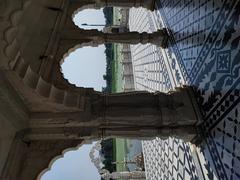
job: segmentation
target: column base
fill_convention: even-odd
[[[151,11],[154,11],[155,9],[155,4],[156,0],[145,0],[144,4],[142,6],[147,9]]]
[[[204,136],[201,125],[198,125],[196,128],[196,134],[194,138],[190,141],[191,143],[196,145],[197,146],[201,144],[205,136]]]
[[[181,126],[171,127],[171,126],[158,129],[158,133],[157,137],[161,138],[162,139],[168,139],[169,137],[173,137],[178,139],[182,139],[185,142],[190,142],[195,144],[196,140],[199,135],[198,128],[196,126],[192,125],[192,126],[187,125],[185,126]]]
[[[166,28],[162,28],[164,29],[158,30],[158,31],[153,33],[150,42],[151,43],[157,46],[159,46],[165,49],[166,48],[168,47],[168,41],[170,37],[168,33]]]
[[[162,42],[161,47],[165,49],[168,47],[168,42],[170,37],[168,33],[166,28],[163,29],[163,30],[166,35],[166,37],[164,37]]]

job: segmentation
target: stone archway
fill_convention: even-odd
[[[60,67],[58,63],[69,51],[69,50],[76,49],[76,47],[82,47],[88,45],[97,47],[95,46],[105,43],[114,43],[112,42],[121,43],[135,44],[140,43],[152,43],[163,47],[167,47],[168,35],[167,30],[163,29],[153,33],[140,33],[136,32],[114,33],[105,33],[95,30],[84,30],[77,27],[73,22],[73,16],[80,11],[89,8],[94,9],[98,9],[102,7],[109,6],[137,7],[144,7],[150,10],[155,1],[141,1],[143,0],[129,2],[127,1],[107,1],[98,0],[94,1],[74,1],[67,3],[66,8],[61,8],[57,9],[52,7],[48,7],[56,13],[60,13],[64,12],[63,20],[59,24],[54,31],[59,32],[55,35],[56,37],[56,41],[52,40],[52,46],[56,48],[50,49],[41,55],[42,59],[42,63],[40,67],[38,72],[43,79],[47,81],[54,81],[64,87],[71,88],[73,87],[64,79],[62,73],[59,71]],[[61,29],[60,33],[58,29]]]
[[[153,43],[159,37],[160,44],[166,40],[167,36],[164,30],[151,34],[134,32],[119,34],[106,34],[92,30],[87,31],[79,29],[72,23],[71,15],[77,8],[100,3],[101,6],[110,5],[124,5],[128,6],[145,5],[149,8],[152,1],[145,0],[144,4],[142,0],[136,1],[109,1],[103,0],[91,1],[65,1],[52,4],[46,1],[40,3],[35,1],[25,4],[21,0],[19,7],[11,0],[9,14],[6,18],[6,27],[1,35],[7,39],[0,45],[5,53],[0,55],[4,57],[4,70],[1,69],[16,92],[16,96],[20,97],[27,109],[25,113],[27,117],[27,122],[25,126],[18,130],[2,174],[1,179],[6,180],[34,180],[42,170],[47,167],[50,161],[57,155],[61,154],[62,150],[79,144],[84,140],[89,140],[107,137],[152,138],[158,136],[163,137],[176,136],[191,142],[197,134],[197,126],[201,119],[199,111],[190,87],[179,88],[167,94],[159,93],[138,92],[114,94],[103,94],[92,89],[78,88],[65,81],[60,71],[59,62],[67,51],[78,44],[82,45],[91,44],[95,45],[107,42],[136,43]],[[34,21],[32,27],[27,16],[36,14],[36,17],[45,19],[46,11],[49,17],[43,25],[41,21]],[[11,16],[16,9],[20,9],[15,16]],[[30,28],[24,29],[25,25]]]
[[[62,151],[61,153],[60,151],[58,152],[59,154],[56,153],[54,158],[50,160],[50,162],[47,167],[43,167],[46,169],[42,169],[42,170],[38,175],[36,179],[37,180],[41,180],[41,177],[46,173],[49,171],[51,171],[53,167],[54,163],[60,159],[64,158],[65,154],[70,152],[72,151],[76,151],[80,148],[86,144],[88,143],[84,141],[80,143],[81,144],[75,145],[73,144],[65,149],[61,149]]]

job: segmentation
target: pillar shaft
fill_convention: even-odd
[[[141,138],[139,139],[152,138],[158,136],[164,138],[171,136],[175,136],[188,141],[196,135],[196,124],[200,121],[200,116],[194,99],[189,88],[181,88],[171,94],[161,93],[159,92],[154,94],[145,92],[134,92],[111,95],[109,95],[102,97],[102,101],[95,105],[93,105],[93,114],[95,114],[100,121],[103,136],[123,137],[130,138]]]
[[[48,139],[96,139],[108,137],[136,138],[141,139],[149,139],[157,137],[155,136],[166,138],[170,136],[174,136],[189,141],[197,134],[197,125],[200,120],[200,114],[189,88],[181,88],[170,94],[161,93],[135,92],[115,94],[97,95],[93,95],[92,99],[89,103],[91,108],[88,111],[82,112],[84,115],[78,117],[72,116],[71,121],[66,121],[66,119],[59,119],[48,121],[41,120],[41,115],[36,123],[31,123],[31,128],[26,138],[31,140]],[[37,121],[34,119],[30,122]],[[53,118],[58,116],[54,115]]]
[[[166,47],[166,44],[168,39],[168,35],[165,29],[155,32],[151,33],[142,32],[144,33],[133,32],[117,33],[103,33],[102,36],[104,42],[107,43],[116,43],[133,44],[139,44],[137,43],[145,44],[150,43],[159,46]]]
[[[114,43],[133,44],[139,44],[137,43],[145,44],[150,43],[165,48],[167,45],[167,41],[168,43],[169,36],[166,29],[159,30],[155,32],[151,33],[143,32],[144,33],[134,32],[120,32],[106,33],[95,30],[85,30],[83,31],[78,29],[76,30],[66,31],[62,32],[61,37],[62,39],[67,40],[74,40],[79,41],[79,44],[85,43],[83,42],[86,41],[86,43],[92,42],[92,44],[97,45],[103,44],[106,43]]]

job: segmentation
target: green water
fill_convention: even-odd
[[[115,141],[115,148],[114,150],[116,154],[116,162],[122,162],[125,160],[133,160],[134,157],[142,152],[142,148],[141,141],[137,140],[124,139],[116,138]],[[122,49],[122,45],[120,44],[113,44],[114,57],[112,65],[112,93],[116,93],[123,92],[123,73],[122,58],[121,53]],[[137,165],[131,164],[124,165],[123,163],[118,163],[116,166],[116,170],[119,171],[126,171],[131,170],[129,171],[135,170],[136,166]],[[113,19],[113,24],[118,26],[119,22],[119,18],[121,18],[121,16],[117,8],[114,8],[113,11],[114,18]]]
[[[124,139],[116,138],[116,162],[118,162],[118,164],[116,166],[116,170],[119,171],[132,171],[136,169],[138,167],[134,164],[132,164],[130,163],[126,164],[122,163],[125,159],[125,161],[133,160],[135,156],[141,153],[142,152],[142,148],[141,141],[137,140]]]

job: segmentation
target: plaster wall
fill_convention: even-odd
[[[13,140],[16,132],[27,127],[28,123],[27,124],[28,119],[27,112],[24,105],[21,101],[21,100],[16,94],[13,89],[4,77],[0,70],[0,124],[0,175],[2,171],[8,155]]]
[[[16,132],[16,128],[14,128],[10,122],[3,116],[2,116],[0,112],[0,163],[0,175],[2,171],[8,155],[8,153],[10,149],[12,141]],[[1,105],[2,107],[2,102]]]

